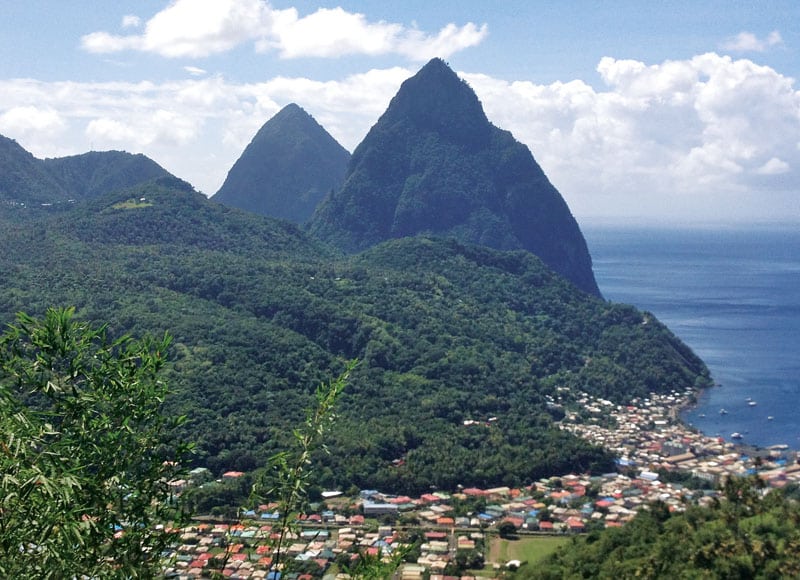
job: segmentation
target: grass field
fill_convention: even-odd
[[[503,563],[513,560],[518,560],[532,564],[544,558],[569,541],[569,537],[559,536],[524,536],[514,540],[502,539],[494,536],[491,540],[488,561],[495,563]]]

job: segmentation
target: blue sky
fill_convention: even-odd
[[[582,222],[635,220],[650,223],[800,221],[800,26],[800,3],[793,1],[751,2],[726,1],[482,2],[472,1],[334,2],[244,0],[26,1],[6,1],[0,27],[0,134],[13,138],[39,158],[110,149],[142,152],[210,196],[219,188],[228,170],[260,126],[286,104],[297,101],[350,151],[357,145],[388,104],[401,82],[434,56],[442,57],[475,89],[491,121],[524,142]]]

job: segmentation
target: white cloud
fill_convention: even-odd
[[[436,56],[446,58],[456,52],[478,44],[484,39],[487,33],[486,25],[478,27],[472,23],[459,27],[451,23],[446,26],[435,36],[430,36],[415,28],[408,29],[398,24],[381,22],[369,23],[363,14],[349,13],[341,8],[329,9],[320,9],[308,16],[299,19],[295,10],[284,11],[280,18],[276,19],[273,40],[262,41],[258,46],[262,50],[277,48],[284,59],[304,56],[337,57],[349,54],[359,54],[376,55],[392,53],[404,55],[415,61],[427,60]]]
[[[789,164],[782,160],[776,157],[772,157],[763,165],[756,170],[757,173],[761,175],[777,175],[786,173],[791,170]]]
[[[142,35],[115,35],[101,30],[88,34],[80,39],[84,50],[94,53],[108,53],[132,50],[147,52],[170,58],[185,57],[204,57],[229,51],[245,43],[253,42],[258,52],[276,50],[282,58],[315,57],[336,57],[352,54],[376,55],[399,54],[418,61],[437,56],[446,58],[456,52],[480,43],[488,32],[485,24],[479,27],[472,23],[459,27],[451,23],[432,36],[419,30],[394,23],[369,22],[363,14],[346,12],[343,8],[322,9],[301,18],[295,8],[277,10],[264,0],[174,0],[168,6],[150,19]],[[134,25],[131,19],[126,26]]]
[[[258,0],[177,0],[146,23],[145,33],[142,39],[141,49],[168,57],[201,57],[230,50],[241,43],[259,36],[271,26],[272,11],[267,4]]]
[[[476,74],[466,78],[481,97],[490,119],[529,145],[538,161],[578,214],[596,215],[605,211],[620,212],[652,205],[654,199],[671,199],[673,207],[664,210],[678,213],[717,195],[729,200],[722,210],[733,212],[738,198],[764,185],[762,176],[783,173],[786,190],[800,191],[800,175],[793,169],[800,160],[797,144],[800,131],[800,95],[793,80],[748,60],[736,60],[711,53],[684,60],[651,65],[629,60],[602,59],[597,68],[608,89],[599,91],[580,81],[543,86],[525,82],[508,83]]]
[[[121,24],[122,28],[138,28],[141,24],[141,20],[138,16],[134,15],[124,15]]]
[[[782,44],[783,41],[779,31],[772,31],[766,38],[760,39],[754,34],[750,32],[744,31],[722,43],[720,47],[724,50],[740,52],[763,52],[772,47]]]
[[[165,147],[185,145],[196,137],[202,124],[198,119],[165,109],[157,109],[144,115],[132,115],[122,118],[101,117],[88,122],[85,132],[90,141],[101,149],[123,146],[137,150],[146,150],[149,146]]]
[[[50,107],[22,106],[15,106],[0,114],[0,132],[17,134],[24,133],[46,133],[59,132],[67,125],[61,115],[54,109]]]
[[[153,53],[172,58],[179,57],[202,57],[230,50],[242,43],[260,37],[270,26],[272,11],[268,4],[260,0],[174,0],[164,9],[147,21],[143,34],[120,36],[101,31],[82,36],[82,47],[91,53],[108,53],[133,50]]]
[[[800,221],[797,193],[800,189],[800,94],[793,80],[754,62],[710,53],[689,59],[652,64],[604,57],[597,67],[605,86],[599,90],[580,80],[541,85],[526,81],[507,81],[480,74],[463,74],[483,102],[489,119],[525,143],[579,218],[583,216],[660,213],[710,215],[771,211],[770,199],[784,199],[785,212]],[[329,81],[278,76],[261,83],[233,83],[218,75],[163,83],[50,83],[28,80],[0,80],[0,131],[40,157],[79,153],[91,149],[119,148],[144,153],[210,195],[219,188],[228,170],[261,125],[288,103],[296,102],[314,116],[342,145],[352,151],[385,109],[403,81],[416,71],[400,67],[373,71]]]
[[[124,51],[125,50],[138,49],[142,46],[141,37],[133,36],[117,36],[104,32],[94,32],[81,37],[81,45],[84,50],[94,53],[108,53]]]
[[[390,51],[395,40],[404,31],[401,25],[382,22],[370,24],[363,14],[349,13],[341,8],[328,9],[322,8],[307,16],[299,19],[296,9],[285,10],[276,21],[273,31],[259,46],[260,50],[277,49],[283,58],[294,58],[304,56],[333,57],[359,53],[370,55],[384,54]]]
[[[477,45],[488,35],[488,28],[486,23],[479,27],[471,22],[461,27],[451,23],[442,28],[435,37],[430,37],[416,30],[411,30],[402,38],[398,40],[398,53],[403,54],[416,61],[428,60],[434,57],[447,58],[453,54],[466,48]]]
[[[128,145],[135,145],[140,147],[143,144],[139,138],[139,134],[134,127],[124,122],[105,117],[101,117],[90,121],[87,126],[86,133],[93,141],[96,139],[104,143],[124,143]]]
[[[184,70],[193,76],[200,76],[204,75],[208,72],[207,71],[201,68],[193,66],[183,66]]]

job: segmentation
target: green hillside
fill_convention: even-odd
[[[299,420],[318,382],[338,373],[349,358],[362,361],[346,390],[329,456],[320,457],[320,485],[357,486],[409,492],[436,486],[513,484],[558,471],[610,468],[609,455],[555,428],[545,397],[559,387],[572,387],[621,401],[647,392],[689,388],[708,377],[703,363],[661,324],[631,307],[608,303],[577,290],[526,251],[502,252],[449,240],[410,238],[391,241],[354,256],[342,257],[290,224],[214,204],[182,181],[167,176],[145,186],[56,209],[2,208],[0,220],[0,320],[8,321],[20,310],[39,316],[51,305],[76,305],[80,318],[109,323],[112,333],[161,334],[167,330],[175,337],[167,377],[172,386],[169,410],[190,415],[190,425],[174,436],[199,442],[195,462],[216,471],[257,468],[286,441],[289,428]],[[463,426],[466,418],[484,422],[476,428]]]
[[[0,135],[0,205],[33,207],[58,205],[99,196],[114,191],[135,186],[170,174],[152,160],[141,154],[136,155],[119,151],[90,152],[61,158],[37,159],[15,141]]]
[[[149,158],[141,154],[132,154],[120,151],[107,151],[101,152],[94,151],[83,154],[59,158],[46,159],[42,161],[42,167],[51,173],[75,199],[87,199],[169,175],[169,173]]]
[[[65,201],[69,198],[69,194],[64,187],[51,173],[44,168],[42,163],[13,140],[0,135],[0,204],[4,205],[37,204]]]

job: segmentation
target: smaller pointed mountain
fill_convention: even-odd
[[[420,234],[449,237],[502,250],[524,249],[540,257],[549,267],[589,294],[599,295],[586,242],[564,199],[547,178],[527,147],[489,122],[474,91],[441,59],[433,59],[403,84],[389,106],[352,155],[342,188],[328,196],[318,207],[309,225],[311,233],[347,252],[358,252],[386,240]]]
[[[297,223],[304,223],[310,218],[319,202],[332,190],[341,186],[350,155],[312,116],[296,104],[289,104],[268,121],[258,132],[231,169],[221,188],[211,199],[220,203],[266,216],[285,219]]]

